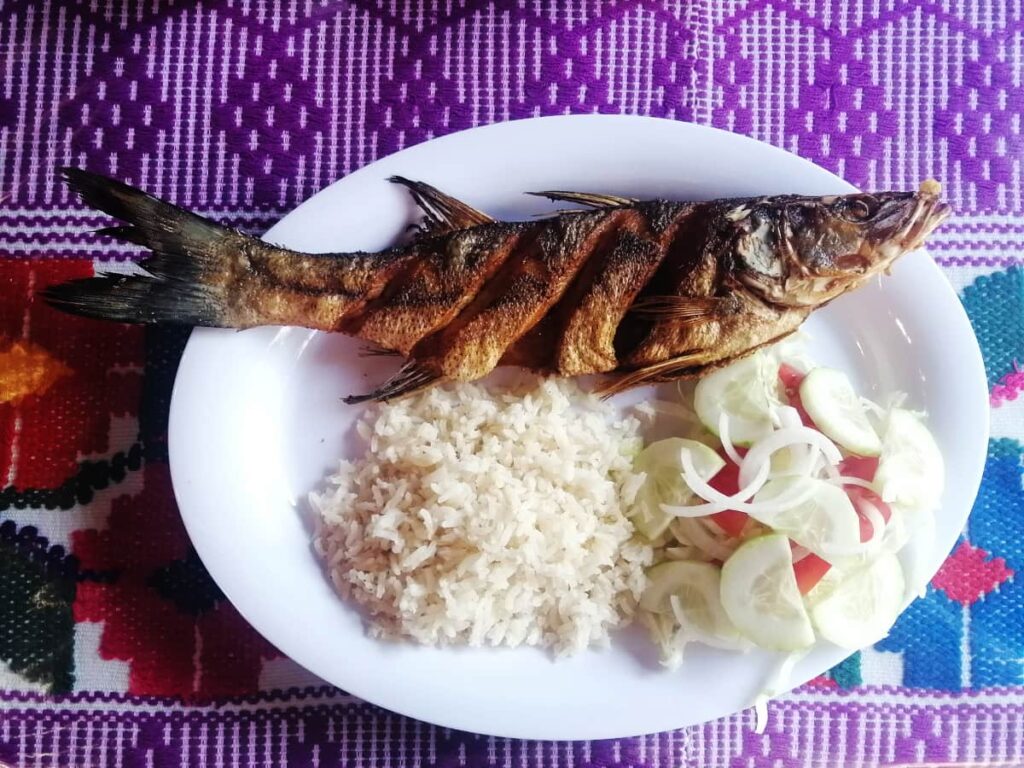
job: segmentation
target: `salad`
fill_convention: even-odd
[[[635,468],[645,476],[629,515],[637,531],[652,542],[656,552],[638,614],[661,649],[663,663],[671,667],[680,664],[686,644],[694,642],[745,651],[755,646],[787,654],[780,673],[756,704],[763,713],[765,699],[783,687],[788,668],[820,639],[854,651],[884,637],[909,599],[908,586],[921,583],[912,561],[896,557],[913,536],[925,536],[932,526],[944,483],[943,459],[922,415],[903,408],[898,395],[884,405],[861,398],[842,371],[817,366],[787,346],[758,353],[700,379],[693,391],[692,410],[675,402],[648,406],[681,419],[680,435],[650,443],[635,459]]]

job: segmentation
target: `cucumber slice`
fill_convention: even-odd
[[[689,639],[729,648],[741,648],[746,642],[730,621],[721,604],[720,568],[709,563],[672,561],[658,564],[647,571],[648,585],[640,600],[640,608],[679,623],[684,633]]]
[[[925,511],[929,512],[937,508],[943,492],[945,475],[942,455],[932,435],[917,416],[907,410],[895,409],[890,413],[882,445],[881,458],[873,482],[880,489],[883,499],[911,512]]]
[[[820,580],[803,598],[805,606],[812,615],[814,607],[832,594],[838,587],[846,577],[847,573],[833,566]]]
[[[667,530],[673,518],[665,513],[661,508],[661,499],[658,493],[649,485],[645,484],[638,493],[636,501],[630,509],[628,516],[636,531],[649,541],[655,541]]]
[[[635,471],[645,472],[649,475],[662,472],[670,472],[680,476],[682,472],[681,458],[683,449],[690,451],[694,466],[700,476],[705,479],[714,475],[725,465],[725,461],[712,449],[699,441],[683,438],[674,437],[650,443],[634,460]]]
[[[647,586],[641,597],[639,604],[642,609],[655,613],[669,615],[673,613],[670,598],[674,595],[679,598],[683,606],[700,614],[699,624],[709,632],[713,627],[711,603],[720,605],[720,568],[709,563],[680,561],[665,561],[647,570]]]
[[[882,443],[867,417],[859,398],[845,374],[835,369],[820,367],[811,370],[801,383],[799,390],[801,401],[806,411],[820,431],[847,450],[861,456],[878,456],[882,448]]]
[[[682,478],[681,456],[684,450],[689,451],[698,475],[706,480],[714,476],[725,464],[724,460],[712,449],[700,442],[682,438],[669,438],[649,444],[634,460],[634,470],[647,474],[647,479],[637,495],[637,500],[629,512],[629,516],[636,530],[649,540],[657,539],[667,528],[674,518],[661,510],[661,504],[682,505],[689,503],[694,495]]]
[[[757,645],[771,650],[794,651],[806,648],[815,642],[814,632],[800,596],[792,566],[792,555],[789,541],[785,536],[775,534],[752,539],[741,545],[723,566],[721,576],[721,599],[724,610],[736,628]]]
[[[803,477],[783,477],[768,481],[754,497],[755,512],[750,513],[757,521],[788,537],[829,562],[834,562],[839,554],[846,556],[861,546],[859,517],[851,501],[841,487],[820,479]],[[780,498],[792,497],[797,492],[806,500],[787,509],[769,511],[772,502]]]
[[[725,412],[729,420],[730,439],[735,445],[747,446],[772,431],[771,406],[776,405],[778,382],[778,362],[762,353],[758,353],[704,376],[697,384],[694,393],[694,408],[697,415],[706,428],[717,436],[721,414]]]
[[[905,582],[903,570],[897,557],[885,552],[865,567],[848,575],[825,596],[811,607],[811,615],[814,626],[822,637],[846,649],[855,650],[871,645],[886,635],[898,616],[905,595]]]

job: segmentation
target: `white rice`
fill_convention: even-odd
[[[565,654],[607,642],[609,629],[626,622],[645,586],[644,566],[651,564],[651,548],[633,537],[633,527],[624,515],[644,478],[632,472],[632,457],[640,447],[637,420],[616,417],[611,408],[571,383],[551,379],[514,394],[494,393],[475,383],[433,389],[368,411],[357,429],[367,443],[366,456],[355,462],[343,461],[322,492],[310,496],[322,520],[314,542],[339,593],[367,608],[371,634],[387,638],[408,637],[425,644],[541,645]]]

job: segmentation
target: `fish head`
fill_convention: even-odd
[[[735,255],[734,268],[739,281],[768,301],[789,306],[811,306],[821,304],[861,284],[873,275],[889,271],[894,261],[904,254],[921,246],[925,239],[950,213],[951,209],[939,199],[939,183],[927,180],[917,192],[861,193],[820,197],[789,197],[768,199],[761,205],[739,206],[725,214],[734,223],[735,233],[730,243]]]

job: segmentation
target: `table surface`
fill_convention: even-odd
[[[225,2],[0,0],[0,762],[15,765],[473,765],[798,766],[1024,764],[1024,578],[1024,493],[1022,487],[1024,356],[1024,207],[1022,203],[1024,16],[1020,3],[914,0],[703,0],[548,3],[539,0],[425,3],[412,0]],[[107,325],[57,314],[30,297],[46,284],[92,273],[95,262],[133,259],[139,252],[91,234],[106,222],[71,199],[54,176],[62,163],[110,173],[240,228],[259,233],[317,189],[385,154],[465,127],[538,115],[588,112],[643,114],[708,124],[749,135],[803,155],[864,188],[915,188],[923,178],[940,178],[957,216],[932,238],[932,253],[960,294],[978,336],[989,378],[992,430],[985,480],[965,533],[924,597],[911,606],[886,640],[772,704],[768,733],[753,735],[749,713],[675,732],[604,742],[545,743],[496,739],[434,728],[375,708],[312,678],[259,637],[220,594],[189,545],[174,506],[166,463],[166,410],[185,331]]]

